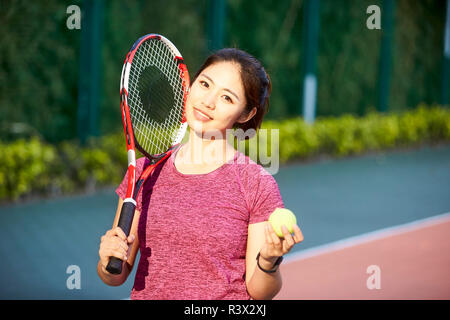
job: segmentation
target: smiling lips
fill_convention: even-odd
[[[194,108],[193,107],[194,112],[193,112],[196,119],[203,122],[206,121],[212,120],[212,117],[211,117],[207,114],[205,112],[198,110],[200,109]]]

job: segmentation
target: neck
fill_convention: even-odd
[[[213,138],[204,138],[206,137],[191,130],[189,135],[189,139],[185,146],[180,150],[181,156],[183,160],[195,165],[220,165],[225,163],[234,157],[235,150],[227,141],[226,136],[218,134],[219,138],[211,137]]]

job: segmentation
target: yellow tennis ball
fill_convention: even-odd
[[[280,238],[284,238],[281,228],[282,225],[285,225],[288,229],[290,233],[294,233],[293,226],[297,224],[296,216],[294,214],[291,210],[283,208],[276,208],[269,218],[269,222],[270,222],[275,232]]]

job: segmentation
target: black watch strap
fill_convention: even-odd
[[[277,271],[279,265],[280,265],[283,260],[283,256],[278,257],[278,258],[275,263],[272,269],[268,270],[262,268],[259,263],[260,252],[258,252],[256,259],[257,260],[257,264],[260,270],[261,270],[266,273],[273,273]]]

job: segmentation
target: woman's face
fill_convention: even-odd
[[[186,119],[191,129],[198,133],[205,133],[205,132],[226,134],[226,129],[231,129],[237,121],[242,121],[246,114],[243,114],[246,104],[245,93],[240,74],[240,68],[238,64],[231,62],[219,62],[209,66],[203,70],[192,84],[186,103]]]

